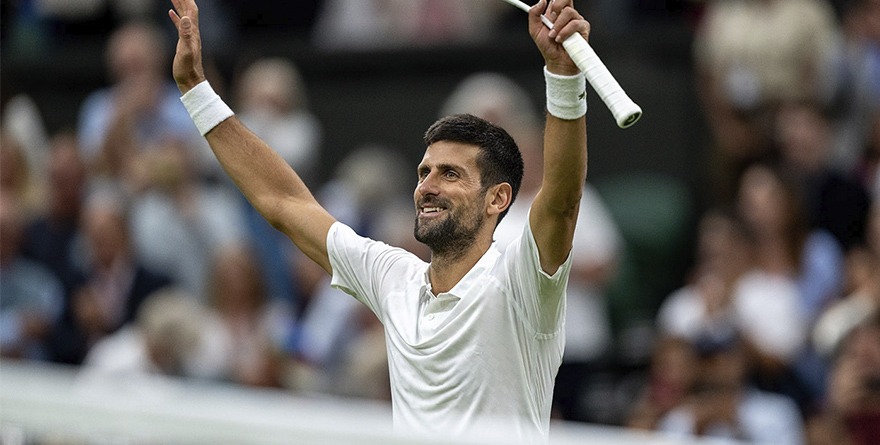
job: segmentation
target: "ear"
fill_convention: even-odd
[[[502,182],[490,188],[486,195],[486,201],[487,213],[490,215],[499,215],[507,209],[511,205],[513,197],[512,188],[508,182]]]

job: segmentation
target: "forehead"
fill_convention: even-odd
[[[476,145],[449,141],[439,141],[428,146],[418,167],[440,165],[454,165],[472,168],[477,168],[477,158],[481,149]]]

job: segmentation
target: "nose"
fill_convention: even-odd
[[[417,185],[415,191],[417,197],[422,196],[431,195],[435,195],[439,193],[438,184],[435,174],[432,172],[423,177]]]

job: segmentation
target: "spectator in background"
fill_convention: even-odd
[[[14,29],[13,36],[31,41],[28,42],[13,39],[16,44],[21,45],[46,44],[50,47],[54,44],[65,43],[64,39],[106,35],[121,23],[136,20],[148,21],[163,17],[167,7],[165,3],[151,0],[18,0],[13,2],[10,11],[10,26]],[[223,36],[229,37],[232,30],[228,21],[226,7],[227,0],[207,0],[201,6],[205,12],[204,23],[210,22],[212,30],[205,33],[212,42]]]
[[[68,316],[59,327],[56,357],[58,361],[77,364],[81,362],[90,348],[103,337],[118,330],[121,326],[133,319],[140,306],[149,294],[172,283],[169,278],[145,267],[137,258],[130,236],[127,202],[116,194],[109,192],[97,192],[88,198],[82,214],[82,230],[88,245],[88,259],[85,271],[85,285],[76,291],[67,310]]]
[[[84,101],[80,111],[78,128],[79,144],[87,164],[92,170],[110,178],[126,182],[138,154],[149,147],[161,145],[165,139],[174,139],[195,147],[203,148],[204,144],[180,101],[178,91],[168,77],[165,53],[166,45],[158,29],[144,22],[132,22],[122,26],[111,35],[105,51],[107,65],[113,85],[93,92]]]
[[[675,435],[733,439],[751,443],[763,443],[779,445],[805,445],[804,425],[796,403],[781,395],[761,391],[749,385],[747,380],[749,365],[746,347],[735,337],[695,345],[699,355],[696,380],[687,401],[664,416],[659,422],[658,431]]]
[[[0,192],[0,356],[45,360],[50,358],[47,343],[47,339],[53,325],[60,315],[63,308],[63,288],[60,282],[48,268],[41,264],[25,258],[21,254],[21,240],[25,222],[23,213],[15,195],[5,189]]]
[[[874,202],[880,200],[880,108],[871,117],[870,132],[863,152],[860,157],[856,171],[856,177],[868,191]]]
[[[830,164],[832,151],[831,122],[817,105],[807,102],[792,102],[783,104],[778,111],[776,135],[783,167],[787,169],[803,187],[804,192],[803,201],[810,228],[823,230],[833,235],[842,248],[847,249],[863,242],[865,226],[870,197],[861,184],[832,168]]]
[[[1,132],[0,137],[0,187],[5,191],[14,195],[20,209],[27,218],[31,218],[42,210],[43,200],[42,183],[34,179],[30,166],[27,161],[26,155],[22,146],[18,141],[6,132]]]
[[[635,401],[629,408],[624,421],[625,427],[647,430],[657,430],[660,420],[673,410],[683,405],[689,397],[698,372],[696,350],[690,342],[684,339],[671,336],[667,336],[658,340],[654,347],[647,375],[638,391]]]
[[[207,313],[194,297],[176,289],[166,288],[150,294],[138,310],[136,317],[117,331],[99,340],[86,356],[81,371],[81,379],[85,384],[94,383],[98,388],[109,384],[128,383],[134,391],[140,380],[157,376],[198,377],[196,360],[200,357],[200,349],[205,341]]]
[[[317,165],[322,137],[322,127],[316,116],[309,109],[306,86],[298,69],[288,58],[263,58],[255,61],[247,67],[236,85],[236,100],[239,118],[244,122],[259,136],[271,144],[287,163],[308,173]],[[318,178],[306,177],[306,182],[312,182]]]
[[[298,319],[292,349],[294,360],[292,386],[299,391],[323,393],[343,396],[390,400],[390,387],[384,329],[374,314],[360,305],[352,305],[350,299],[340,298],[339,290],[332,288],[318,266],[301,254],[296,264],[300,284],[312,282],[309,290],[302,293],[305,297],[302,313]],[[395,231],[403,227],[395,222],[382,227],[383,235],[376,237],[391,243],[385,232]],[[405,225],[407,233],[411,233],[411,218],[406,218]]]
[[[605,299],[605,288],[615,273],[622,246],[621,235],[598,193],[592,185],[585,183],[572,248],[573,262],[567,292],[565,333],[566,346],[561,367],[556,378],[555,405],[558,414],[568,420],[589,421],[608,420],[595,417],[600,413],[583,402],[589,397],[591,378],[605,369],[611,346],[611,326]],[[441,110],[440,115],[463,113],[474,114],[506,129],[518,144],[524,159],[525,171],[518,198],[511,206],[505,219],[500,222],[494,234],[496,243],[502,249],[519,236],[528,219],[529,208],[540,188],[543,159],[542,154],[543,144],[539,118],[527,93],[522,87],[503,75],[495,73],[476,73],[464,79],[450,95]]]
[[[283,348],[290,336],[293,320],[290,308],[267,294],[266,287],[253,252],[246,244],[220,248],[212,257],[212,264],[208,280],[210,307],[219,315],[220,329],[215,335],[221,337],[225,360],[222,366],[228,379],[235,383],[253,386],[272,387],[282,387],[285,383],[285,364]]]
[[[756,261],[756,240],[749,226],[733,212],[711,210],[701,218],[697,236],[697,259],[691,283],[674,292],[664,301],[659,309],[657,322],[661,334],[684,338],[694,344],[702,342],[718,342],[735,335],[746,345],[753,356],[752,364],[762,373],[778,374],[787,370],[795,361],[805,342],[807,325],[800,307],[800,297],[794,281],[787,276],[771,273],[758,267]]]
[[[303,389],[355,396],[386,399],[390,396],[384,334],[384,330],[375,315],[339,290],[331,287],[329,278],[321,269],[302,254],[297,254],[296,274],[303,298],[295,343],[293,347],[297,361],[298,379],[297,386]],[[332,215],[369,237],[393,245],[408,249],[426,259],[430,256],[423,245],[415,241],[412,232],[412,216],[408,202],[408,183],[398,172],[405,170],[400,158],[390,148],[375,144],[367,144],[353,150],[337,167],[333,177],[317,194],[319,200]],[[370,382],[360,386],[356,383]]]
[[[841,341],[851,329],[880,311],[880,239],[880,200],[873,204],[870,214],[865,245],[851,249],[847,256],[845,285],[842,292],[843,297],[823,312],[817,321],[813,333],[813,342],[818,352],[825,358],[830,360]]]
[[[810,329],[821,312],[840,294],[843,281],[843,253],[835,238],[825,230],[809,228],[801,186],[791,175],[765,164],[754,164],[747,169],[740,180],[738,207],[756,237],[756,266],[765,273],[783,280],[791,280],[796,284],[798,296],[796,311]],[[822,390],[825,369],[812,347],[801,349],[792,365],[793,376],[769,362],[762,363],[760,376],[763,388],[781,391],[796,397],[801,406],[808,409],[814,405]]]
[[[304,174],[303,178],[308,184],[318,179],[314,173],[319,159],[322,136],[322,127],[315,115],[309,110],[306,86],[296,66],[290,60],[282,58],[261,58],[250,64],[235,84],[235,95],[239,110],[238,117],[254,132],[273,147],[288,164]],[[270,226],[252,207],[242,199],[244,219],[248,230],[256,248],[261,267],[271,294],[275,297],[287,299],[296,304],[299,297],[296,293],[297,285],[290,273],[293,247],[282,234]],[[202,152],[216,166],[224,181],[228,181],[226,175],[221,172],[209,149]]]
[[[408,178],[398,173],[405,170],[400,157],[388,147],[376,144],[366,144],[354,149],[337,167],[333,178],[322,187],[318,194],[318,198],[331,214],[370,237],[376,237],[382,229],[379,224],[385,209],[399,205],[408,199]]]
[[[794,177],[766,164],[756,164],[749,167],[741,178],[738,199],[738,207],[757,240],[756,258],[758,267],[769,273],[795,280],[800,294],[800,311],[809,323],[814,322],[820,311],[841,291],[843,258],[840,246],[832,235],[823,229],[810,229],[806,215],[802,186]]]
[[[509,10],[503,3],[465,0],[327,0],[318,14],[313,32],[312,41],[315,46],[326,49],[341,49],[372,50],[384,48],[445,44],[480,41],[491,35],[501,14]]]
[[[880,313],[875,311],[872,316],[854,327],[841,342],[838,348],[828,383],[828,396],[824,416],[817,425],[818,430],[825,433],[817,435],[832,438],[827,443],[835,444],[848,443],[854,445],[874,445],[880,435]],[[817,441],[817,445],[825,444]]]
[[[138,257],[146,267],[168,276],[187,293],[205,302],[208,272],[212,255],[218,248],[241,242],[246,238],[245,222],[241,213],[238,194],[224,187],[212,186],[200,181],[189,151],[179,141],[165,140],[162,145],[151,149],[140,156],[139,168],[143,169],[146,189],[132,198],[130,225],[133,245]]]
[[[49,143],[43,118],[36,102],[31,95],[24,93],[18,93],[6,101],[2,108],[2,132],[4,138],[11,137],[20,146],[27,164],[30,178],[39,183],[47,181],[46,174],[49,153]],[[4,96],[10,93],[6,90]]]
[[[832,109],[834,113],[833,146],[830,155],[830,164],[834,169],[847,173],[858,167],[858,163],[864,146],[869,145],[873,126],[880,111],[880,0],[851,0],[844,3],[842,19],[843,29],[843,47],[840,52],[838,66],[841,78]]]
[[[775,110],[781,101],[808,100],[827,105],[833,85],[826,84],[835,78],[827,73],[839,36],[839,29],[832,8],[823,0],[715,0],[708,3],[696,34],[693,48],[698,91],[713,138],[713,176],[720,200],[725,203],[733,197],[738,175],[748,163],[766,154],[770,149]]]
[[[84,244],[80,231],[80,221],[88,180],[87,172],[76,141],[76,136],[71,133],[63,132],[51,138],[48,162],[48,175],[46,208],[26,228],[23,247],[23,252],[26,256],[47,265],[63,283],[67,299],[83,283],[82,268],[83,264]]]

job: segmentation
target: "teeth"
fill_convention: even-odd
[[[433,213],[438,212],[442,210],[440,207],[425,207],[427,208],[423,208],[423,213]]]

